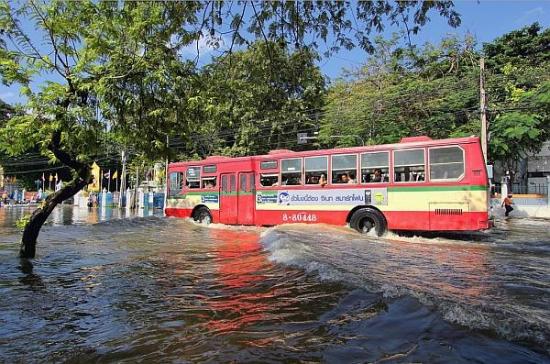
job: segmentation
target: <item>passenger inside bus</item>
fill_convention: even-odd
[[[343,173],[338,176],[336,181],[335,182],[335,183],[346,184],[355,184],[356,182],[353,174],[349,173]]]
[[[203,181],[203,188],[206,189],[212,189],[216,187],[216,178],[214,177],[210,177],[212,178],[204,178]]]
[[[319,179],[318,184],[319,184],[324,187],[327,183],[326,175],[325,174],[321,174],[320,178]]]
[[[288,174],[282,176],[282,185],[300,185],[302,184],[301,179],[301,173],[286,173]]]
[[[306,184],[310,184],[321,185],[323,186],[327,184],[326,174],[317,172],[309,172],[307,173],[306,174]]]
[[[266,187],[273,187],[278,186],[278,175],[276,174],[260,174],[260,182],[261,186]]]
[[[191,179],[193,180],[187,179],[186,180],[186,186],[191,189],[198,188],[200,188],[200,182],[197,180]]]
[[[423,182],[425,179],[424,170],[424,166],[416,166],[412,167],[407,166],[403,167],[395,167],[395,182]]]
[[[366,169],[362,169],[362,182],[365,183],[376,183],[389,182],[388,169],[386,168],[374,168],[376,169],[368,168],[364,168]]]
[[[380,169],[375,169],[374,174],[371,180],[371,182],[382,182],[382,173]]]

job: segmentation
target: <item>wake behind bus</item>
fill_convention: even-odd
[[[323,223],[337,225],[345,225],[364,233],[372,231],[381,236],[386,230],[434,231],[473,231],[487,229],[489,225],[488,202],[488,178],[479,138],[471,137],[435,140],[422,136],[405,138],[395,144],[295,152],[288,150],[274,150],[265,155],[234,157],[212,156],[200,161],[190,161],[171,163],[168,168],[169,180],[165,212],[167,216],[190,218],[202,223],[267,226],[289,223]]]

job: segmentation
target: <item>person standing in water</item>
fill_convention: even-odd
[[[512,206],[513,203],[512,198],[512,194],[507,194],[509,195],[505,198],[504,199],[501,206],[503,206],[505,209],[505,216],[508,217],[510,213],[510,212],[514,210]]]

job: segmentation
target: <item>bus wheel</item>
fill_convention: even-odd
[[[201,207],[196,210],[196,211],[194,215],[194,220],[197,221],[202,224],[202,223],[209,224],[212,222],[212,218],[210,213],[208,209],[205,207]]]
[[[369,208],[363,208],[356,211],[352,216],[350,222],[350,226],[356,230],[361,233],[367,233],[374,229],[377,236],[382,236],[386,230],[386,224],[385,220],[383,216],[379,211]]]

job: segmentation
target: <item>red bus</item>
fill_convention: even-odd
[[[427,137],[402,138],[401,143],[382,145],[296,152],[288,150],[275,150],[265,155],[232,158],[215,156],[203,160],[173,163],[168,166],[169,182],[165,212],[167,216],[188,217],[201,222],[246,225],[269,226],[286,223],[323,223],[349,226],[361,232],[367,232],[373,229],[379,236],[388,230],[443,231],[471,231],[489,228],[488,203],[488,179],[479,139],[474,137],[434,140]]]

